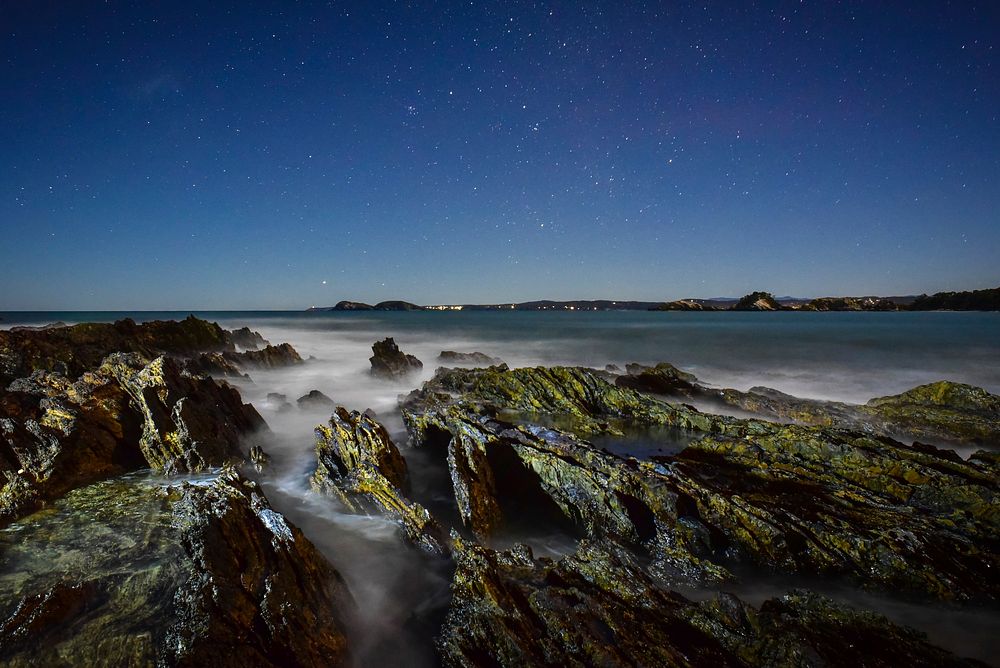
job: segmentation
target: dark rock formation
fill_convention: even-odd
[[[136,354],[112,354],[96,371],[85,373],[75,382],[55,373],[35,372],[31,377],[13,382],[7,391],[0,390],[0,519],[0,525],[79,485],[146,466],[165,472],[197,471],[243,459],[239,439],[265,426],[254,407],[243,404],[236,389],[210,379],[194,378],[183,375],[177,362],[163,356],[149,363]]]
[[[616,385],[641,391],[671,396],[690,396],[696,389],[697,378],[692,374],[681,371],[672,365],[664,362],[652,367],[635,364],[626,364],[626,374],[615,378]]]
[[[468,352],[442,351],[438,356],[437,361],[444,364],[454,364],[484,366],[491,366],[503,364],[503,360],[498,358],[489,356],[481,352]]]
[[[334,408],[335,402],[325,394],[317,390],[312,390],[296,400],[300,409],[311,409]]]
[[[335,495],[350,509],[356,512],[376,512],[384,514],[399,524],[405,537],[423,550],[438,554],[449,553],[448,542],[441,527],[425,508],[405,498],[404,493],[408,486],[406,463],[383,426],[369,413],[348,412],[344,407],[337,407],[327,426],[319,426],[316,430],[317,441],[316,450],[318,465],[311,482],[315,489]]]
[[[27,331],[0,331],[0,385],[5,385],[14,379],[28,376],[35,370],[54,371],[69,377],[76,377],[99,366],[103,359],[113,352],[133,352],[152,358],[164,353],[182,357],[192,357],[204,352],[236,352],[233,334],[212,323],[190,316],[182,321],[152,321],[137,325],[131,318],[112,323],[87,323],[51,329]],[[246,342],[246,337],[242,333],[235,338]]]
[[[277,368],[302,363],[302,358],[294,348],[288,343],[283,343],[277,346],[269,345],[260,350],[250,350],[243,352],[229,352],[223,353],[226,359],[241,367],[248,366],[262,368]]]
[[[497,552],[456,539],[457,568],[452,586],[453,600],[438,643],[444,665],[453,667],[576,666],[895,666],[899,665],[948,666],[973,665],[927,643],[921,635],[874,614],[855,611],[813,594],[799,591],[764,603],[758,610],[725,593],[698,604],[655,585],[627,552],[607,544],[582,542],[577,553],[559,560],[535,559],[525,545],[508,552]]]
[[[423,364],[415,356],[403,353],[399,348],[391,336],[381,341],[375,343],[372,347],[374,355],[370,358],[372,376],[388,379],[400,379],[419,371],[423,368]]]
[[[744,296],[733,306],[731,310],[738,311],[777,311],[783,308],[770,293],[757,291]]]
[[[169,487],[141,477],[117,478],[72,491],[46,512],[30,516],[0,532],[0,661],[5,665],[137,665],[292,666],[345,665],[347,658],[344,617],[351,615],[353,604],[338,573],[296,527],[271,508],[257,486],[230,470],[210,484]]]
[[[267,406],[279,412],[286,412],[292,409],[292,405],[288,401],[286,395],[272,392],[267,394],[266,401]]]
[[[252,379],[249,375],[242,372],[238,365],[225,354],[221,353],[203,353],[184,361],[183,366],[185,373],[190,375],[220,378],[237,378],[248,381]],[[238,353],[230,353],[235,356]]]
[[[256,350],[270,344],[259,333],[251,330],[247,327],[229,331],[229,339],[235,345],[245,350]]]
[[[1000,565],[1000,478],[988,457],[963,461],[952,452],[903,444],[848,431],[705,415],[685,406],[641,402],[636,394],[603,382],[580,369],[461,370],[464,382],[448,384],[468,402],[455,404],[451,395],[423,391],[404,402],[404,418],[415,444],[445,443],[460,514],[468,527],[482,540],[489,540],[505,522],[504,496],[535,498],[538,509],[554,509],[586,536],[611,538],[647,552],[654,562],[651,568],[666,580],[725,580],[731,567],[740,564],[792,573],[845,576],[871,587],[911,591],[938,598],[997,597],[1000,587],[987,581]],[[514,425],[488,416],[506,410],[531,410],[575,415],[588,430],[609,429],[598,419],[613,412],[703,432],[678,455],[643,461],[623,459],[556,430]],[[426,386],[445,380],[442,373]]]

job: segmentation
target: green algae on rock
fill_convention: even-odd
[[[338,573],[297,528],[272,509],[257,486],[230,469],[218,477],[168,487],[157,479],[134,475],[112,479],[74,490],[48,508],[0,531],[0,662],[10,666],[45,665],[131,665],[302,666],[346,664],[347,648],[344,627],[354,605]]]
[[[535,559],[525,545],[502,553],[455,538],[456,568],[452,586],[452,604],[437,643],[446,667],[582,666],[806,666],[976,665],[929,644],[920,633],[894,625],[879,615],[856,611],[814,594],[799,592],[765,602],[758,610],[725,593],[700,604],[657,586],[626,551],[605,542],[582,541],[577,552],[558,561]]]
[[[438,523],[423,506],[406,498],[404,494],[408,484],[406,464],[385,428],[375,420],[372,414],[346,410],[338,405],[328,424],[316,428],[316,444],[317,468],[311,479],[313,489],[334,495],[349,509],[355,512],[380,512],[397,523],[408,540],[425,551],[437,554],[448,554],[450,550],[447,538]]]
[[[861,410],[884,419],[907,433],[923,439],[952,439],[960,442],[1000,447],[1000,396],[992,394],[979,387],[946,381],[939,381],[914,388],[898,395],[876,398],[869,401]]]

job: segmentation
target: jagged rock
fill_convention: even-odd
[[[692,374],[681,371],[672,365],[664,362],[652,367],[636,364],[626,364],[626,375],[619,376],[615,380],[616,385],[646,392],[667,395],[679,395],[690,396],[696,387],[697,378]]]
[[[317,468],[311,480],[313,487],[319,491],[335,495],[350,509],[356,512],[378,512],[386,515],[399,524],[406,538],[425,551],[440,554],[449,553],[448,542],[441,527],[424,507],[405,498],[404,493],[408,486],[406,463],[384,427],[369,413],[350,412],[338,405],[327,426],[320,425],[316,430]]]
[[[300,409],[306,409],[310,410],[328,408],[332,408],[336,405],[332,399],[323,393],[317,390],[312,390],[296,400]]]
[[[38,507],[48,499],[56,498],[77,486],[139,468],[147,465],[138,446],[142,430],[142,419],[130,404],[130,399],[119,384],[107,375],[89,372],[74,382],[58,374],[36,371],[30,378],[15,381],[8,392],[0,389],[0,526]]]
[[[260,350],[250,350],[242,352],[229,352],[223,353],[226,359],[240,366],[249,366],[261,368],[276,368],[303,363],[302,358],[294,348],[288,343],[283,343],[277,346],[269,345]]]
[[[353,603],[340,576],[296,527],[271,508],[257,485],[228,470],[213,482],[169,487],[142,477],[116,478],[72,491],[45,512],[30,516],[0,532],[0,663],[9,666],[48,665],[140,665],[291,666],[344,665],[348,659],[344,619],[352,614]]]
[[[293,407],[287,400],[287,395],[272,392],[267,394],[266,399],[266,406],[280,413],[290,411]]]
[[[921,665],[950,666],[973,665],[929,644],[920,633],[895,625],[879,615],[852,610],[812,593],[800,592],[767,601],[757,610],[724,593],[699,604],[656,586],[627,552],[606,543],[582,542],[577,552],[560,560],[534,559],[526,545],[501,553],[455,538],[456,571],[452,586],[453,601],[437,643],[444,665],[453,667],[576,666],[746,666],[773,665],[872,666]]]
[[[446,364],[461,364],[466,365],[489,366],[504,364],[503,360],[490,356],[478,351],[470,352],[446,351],[441,352],[436,361]]]
[[[270,345],[268,341],[261,336],[258,332],[250,330],[249,327],[243,327],[229,332],[229,337],[233,344],[245,350],[256,350],[262,347]]]
[[[611,537],[645,549],[654,559],[654,569],[668,579],[721,579],[733,564],[748,563],[783,572],[846,576],[872,587],[914,591],[941,598],[997,597],[1000,585],[986,582],[1000,565],[1000,482],[995,468],[974,457],[965,463],[951,451],[912,446],[848,431],[704,415],[684,406],[644,407],[639,416],[704,432],[678,455],[643,461],[623,459],[552,429],[513,425],[488,416],[504,409],[530,407],[547,411],[606,413],[610,407],[637,406],[625,390],[583,377],[578,369],[496,370],[464,370],[467,403],[455,404],[452,395],[421,395],[420,401],[404,403],[404,419],[415,445],[446,447],[461,517],[476,535],[487,541],[504,521],[504,496],[517,495],[534,499],[539,510],[556,509],[585,535]]]
[[[189,375],[204,376],[220,378],[237,378],[249,381],[251,379],[249,375],[241,371],[237,364],[222,353],[203,353],[195,357],[185,360],[183,364],[184,371]]]
[[[151,358],[164,353],[177,356],[189,357],[205,352],[235,352],[234,336],[216,324],[190,316],[182,321],[152,321],[137,325],[132,319],[125,319],[112,323],[85,323],[66,327],[29,331],[0,331],[0,385],[5,385],[14,379],[28,376],[35,370],[53,371],[69,377],[76,377],[97,367],[105,357],[114,352],[133,352]],[[246,342],[245,335],[239,334],[235,338]]]
[[[872,399],[864,406],[862,410],[891,422],[895,426],[919,439],[942,440],[959,440],[960,442],[1000,447],[1000,397],[975,386],[945,381],[919,386],[901,394]]]
[[[176,360],[162,356],[148,363],[136,354],[115,353],[109,356],[100,367],[100,372],[115,379],[128,394],[143,423],[139,445],[146,460],[152,468],[169,473],[203,470],[207,468],[241,460],[240,438],[267,426],[252,405],[243,403],[238,391],[227,384],[220,384],[211,379],[184,376]]]
[[[412,355],[405,354],[400,350],[391,336],[381,341],[375,343],[372,347],[374,355],[370,358],[372,376],[388,379],[399,379],[420,371],[423,367],[422,362]]]
[[[775,311],[782,310],[782,306],[778,303],[770,293],[758,291],[744,296],[733,306],[731,310],[738,311]]]

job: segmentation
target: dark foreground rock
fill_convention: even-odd
[[[36,370],[57,372],[69,377],[75,377],[98,366],[106,356],[115,352],[132,352],[151,358],[164,354],[181,357],[191,357],[206,352],[236,352],[237,341],[246,346],[264,341],[259,334],[242,330],[228,332],[215,323],[191,316],[181,321],[154,321],[138,324],[129,318],[112,323],[89,323],[32,331],[0,331],[0,385],[5,385],[14,379],[27,376]]]
[[[230,470],[213,481],[168,487],[152,479],[137,477],[116,478],[73,491],[44,512],[32,515],[0,532],[0,662],[9,666],[47,665],[284,666],[345,665],[348,655],[344,627],[353,605],[340,576],[299,530],[271,508],[257,486]]]
[[[602,381],[583,369],[483,369],[440,375],[404,403],[404,417],[414,443],[446,452],[460,514],[468,529],[485,542],[510,520],[509,499],[530,499],[537,517],[563,518],[582,535],[615,540],[649,554],[652,571],[666,581],[719,581],[748,566],[769,571],[849,578],[867,587],[909,591],[942,599],[998,598],[1000,588],[991,576],[1000,565],[1000,479],[993,458],[983,453],[965,462],[951,451],[905,444],[852,431],[704,415],[688,407],[664,404]],[[602,418],[624,413],[701,433],[679,455],[646,460],[624,459],[557,430],[512,424],[491,416],[510,410],[532,410],[568,414],[592,432],[603,427]],[[465,390],[457,404],[453,395],[430,390],[443,385]]]
[[[392,337],[389,337],[372,345],[373,355],[370,359],[372,376],[393,380],[404,378],[421,370],[424,366],[415,356],[403,353],[399,348]]]
[[[38,371],[28,378],[14,381],[7,390],[0,390],[0,525],[79,485],[146,466],[168,473],[194,471],[244,460],[240,440],[265,426],[255,408],[243,403],[236,389],[209,379],[185,376],[175,360],[163,356],[149,362],[135,354],[112,354],[96,370],[71,380],[59,374]]]
[[[455,364],[485,366],[491,366],[503,364],[503,360],[490,356],[478,351],[470,352],[459,352],[446,350],[441,352],[436,360],[443,364]]]
[[[880,616],[843,607],[817,595],[797,591],[754,608],[727,594],[697,604],[674,592],[665,591],[648,578],[629,553],[611,546],[583,541],[577,553],[557,561],[534,558],[525,546],[504,553],[495,551],[458,539],[455,545],[457,566],[452,588],[453,600],[438,643],[444,664],[451,667],[580,666],[948,666],[973,665],[927,643],[920,633],[894,625]]]
[[[328,424],[316,428],[317,468],[311,480],[314,489],[336,496],[350,509],[356,512],[375,512],[383,514],[399,524],[406,539],[427,552],[446,555],[449,551],[448,541],[440,526],[424,507],[404,497],[408,484],[406,464],[384,427],[369,413],[348,412],[344,407],[337,407]]]

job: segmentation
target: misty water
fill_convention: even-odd
[[[312,493],[307,480],[315,465],[313,428],[329,419],[329,408],[298,408],[296,398],[317,389],[351,410],[373,409],[406,456],[413,480],[413,495],[450,527],[458,524],[448,476],[439,453],[409,448],[396,400],[432,376],[440,350],[480,351],[516,366],[565,364],[601,367],[610,364],[669,362],[715,386],[742,389],[763,385],[799,396],[862,403],[873,397],[897,393],[919,384],[944,379],[974,384],[1000,393],[1000,313],[875,313],[419,312],[387,313],[195,312],[228,328],[251,327],[273,343],[290,342],[308,362],[278,370],[249,370],[253,382],[233,381],[267,421],[271,432],[260,437],[273,462],[260,478],[273,505],[301,527],[344,576],[358,605],[351,650],[359,665],[434,665],[433,637],[446,609],[451,571],[446,561],[425,556],[398,540],[395,525],[380,518],[345,513],[335,500]],[[932,641],[959,654],[987,660],[1000,655],[1000,614],[995,608],[919,603],[859,591],[845,583],[779,580],[749,575],[734,592],[757,604],[794,586],[808,586],[839,599],[882,612],[892,619],[927,632]],[[424,361],[423,373],[404,382],[385,382],[368,374],[372,342],[392,335],[402,349]],[[620,455],[641,457],[677,452],[691,435],[651,431],[633,433],[629,439],[594,439],[596,444]],[[180,318],[188,313],[3,313],[1,326],[119,319],[127,315],[137,320]],[[548,532],[512,532],[499,543],[526,539],[538,555],[558,556],[573,549],[574,537],[553,524]],[[293,408],[282,410],[267,394],[283,393]]]

